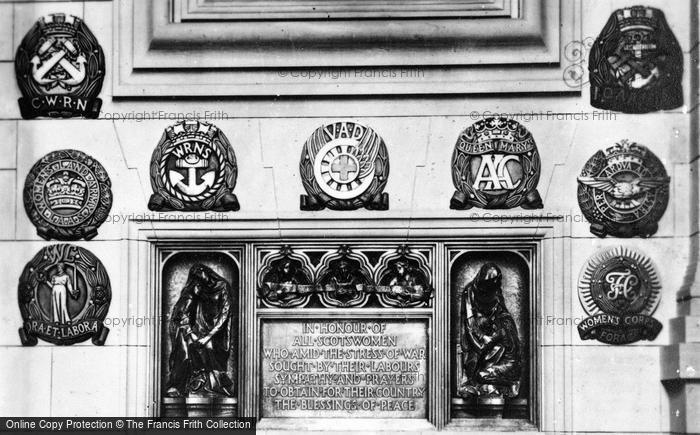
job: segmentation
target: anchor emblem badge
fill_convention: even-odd
[[[234,151],[224,134],[214,125],[198,121],[183,121],[167,128],[153,154],[151,162],[151,182],[154,192],[148,204],[149,209],[156,211],[201,211],[205,210],[224,211],[235,211],[240,209],[236,196],[232,193],[236,183],[237,169]]]
[[[54,14],[39,20],[24,38],[17,52],[15,63],[17,81],[23,96],[19,101],[22,117],[29,119],[39,116],[60,117],[83,116],[87,118],[98,118],[102,100],[96,98],[100,91],[104,77],[105,67],[104,55],[95,37],[79,18],[62,14]]]

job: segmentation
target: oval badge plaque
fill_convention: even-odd
[[[96,236],[98,227],[105,221],[112,206],[111,182],[107,173],[101,164],[91,156],[76,150],[62,150],[48,153],[32,167],[25,181],[24,192],[24,206],[28,216],[37,229],[38,235],[45,239],[69,240],[90,239]]]
[[[156,211],[236,211],[240,209],[239,203],[233,192],[237,177],[237,165],[233,148],[221,130],[212,124],[199,121],[185,120],[167,128],[153,153],[151,161],[151,183],[154,193],[151,197],[148,204],[149,209]]]
[[[578,201],[583,214],[591,224],[590,231],[601,238],[608,234],[618,237],[648,237],[656,233],[659,219],[664,215],[669,199],[669,178],[661,161],[646,147],[624,140],[603,151],[599,151],[590,158],[578,178]]]
[[[73,117],[98,118],[102,101],[97,97],[101,89],[105,72],[105,58],[102,50],[95,37],[80,18],[63,14],[52,14],[37,21],[21,42],[15,57],[16,80],[23,96],[19,101],[20,111],[23,118],[28,119],[40,116],[55,117]]]
[[[91,339],[94,345],[102,345],[106,340],[109,330],[103,323],[108,311],[111,299],[111,291],[109,278],[103,265],[91,252],[83,248],[69,244],[59,244],[42,248],[24,268],[19,280],[18,291],[19,308],[24,322],[23,327],[18,330],[23,345],[28,346],[37,344],[37,338],[57,345],[68,345]]]
[[[457,190],[451,199],[450,207],[454,209],[468,209],[474,206],[487,209],[506,209],[520,207],[527,209],[543,208],[542,200],[536,189],[540,174],[540,158],[534,139],[528,130],[518,122],[512,119],[491,117],[478,121],[470,126],[461,133],[455,147],[452,159],[452,174],[453,182]]]
[[[619,247],[606,250],[592,257],[582,271],[579,280],[579,299],[584,309],[589,316],[581,321],[577,327],[582,340],[593,339],[609,344],[627,344],[642,340],[654,340],[662,328],[662,324],[652,317],[660,301],[660,283],[653,265],[649,259],[639,252],[623,247]]]
[[[643,113],[660,110],[670,110],[683,105],[682,79],[683,69],[683,53],[665,18],[664,13],[659,9],[639,6],[615,10],[591,48],[588,65],[590,80],[590,102],[593,107],[627,113]]]
[[[308,195],[302,195],[300,209],[305,210],[320,210],[324,208],[339,210],[354,210],[363,207],[374,210],[387,210],[389,206],[388,193],[383,193],[389,174],[389,162],[387,150],[383,139],[370,128],[351,122],[336,122],[318,128],[305,143],[300,162],[300,171],[303,185]]]

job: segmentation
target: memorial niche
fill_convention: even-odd
[[[239,271],[236,263],[228,254],[215,253],[178,253],[169,258],[163,267],[162,292],[161,356],[161,416],[235,416],[237,412],[237,340]]]
[[[453,370],[451,375],[452,401],[452,418],[487,418],[498,417],[520,419],[529,419],[532,407],[530,365],[530,350],[529,269],[526,259],[513,252],[499,252],[474,251],[460,254],[452,263],[450,272],[451,284],[451,334]]]

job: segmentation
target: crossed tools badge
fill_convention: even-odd
[[[102,100],[97,98],[102,86],[105,70],[105,59],[102,50],[93,34],[79,18],[62,14],[54,14],[40,19],[25,36],[17,51],[15,61],[16,79],[23,96],[18,100],[22,117],[28,119],[40,116],[57,117],[67,117],[82,116],[88,118],[98,118]]]

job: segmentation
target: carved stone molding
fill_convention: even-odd
[[[271,13],[263,27],[251,20],[239,20],[232,26],[228,21],[250,2],[230,2],[229,6],[220,6],[224,2],[156,0],[150,2],[126,1],[114,2],[115,32],[114,97],[218,96],[443,94],[450,93],[519,92],[581,92],[565,82],[565,46],[580,39],[580,1],[525,0],[517,15],[493,16],[462,17],[458,12],[416,20],[393,15],[384,19],[361,18],[324,20],[304,19],[282,20]],[[298,75],[313,71],[320,76],[309,81]],[[188,18],[202,10],[208,11],[195,22]],[[431,7],[438,8],[450,2],[436,1]]]
[[[519,2],[515,0],[416,0],[409,2],[402,0],[347,0],[343,1],[333,0],[284,1],[264,0],[224,1],[220,0],[173,0],[173,22],[200,21],[231,21],[250,20],[305,19],[372,18],[400,18],[457,17],[517,17]]]

